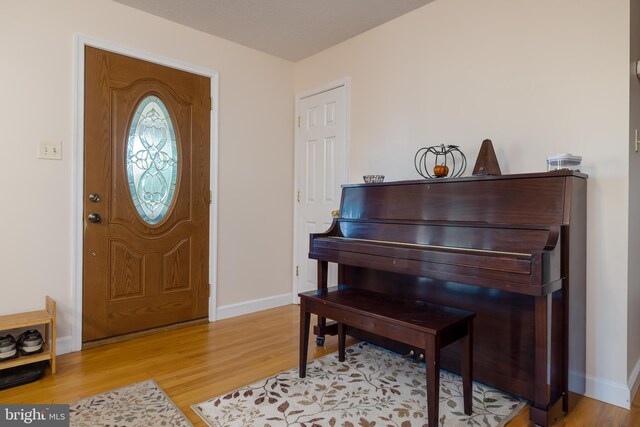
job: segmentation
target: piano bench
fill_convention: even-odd
[[[345,361],[345,336],[347,327],[352,327],[398,341],[424,350],[426,366],[428,423],[431,427],[438,425],[439,399],[439,383],[440,349],[456,341],[461,341],[461,354],[463,386],[464,412],[470,416],[472,408],[472,348],[473,320],[475,313],[416,300],[410,300],[391,297],[386,294],[341,286],[326,289],[300,293],[300,356],[299,375],[302,379],[306,374],[310,319],[312,313],[322,317],[333,319],[338,322],[339,336],[339,361]]]

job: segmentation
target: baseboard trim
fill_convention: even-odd
[[[293,294],[289,293],[279,295],[232,304],[217,307],[217,320],[229,318],[247,314],[291,304]]]
[[[630,376],[627,383],[630,391],[630,402],[633,402],[636,394],[640,385],[640,359],[638,359]]]
[[[586,391],[585,395],[588,397],[626,409],[630,409],[631,404],[630,394],[631,396],[629,385],[606,380],[604,380],[587,375],[586,378]]]
[[[62,337],[58,337],[56,340],[56,355],[60,355],[70,353],[72,352],[73,345],[73,341],[72,336],[66,336]]]

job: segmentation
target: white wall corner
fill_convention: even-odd
[[[58,337],[56,340],[56,356],[61,355],[73,352],[73,341],[72,336],[65,336],[63,337]]]
[[[630,375],[628,381],[628,387],[630,391],[630,395],[629,398],[632,403],[634,399],[640,385],[640,357],[636,362],[635,366]]]
[[[217,308],[217,319],[219,320],[256,312],[291,304],[292,300],[292,293],[288,293],[279,295],[232,304],[221,306]]]
[[[210,284],[210,295],[208,304],[209,308],[209,322],[213,322],[217,320],[218,316],[216,304],[217,298],[217,288],[214,284]]]
[[[630,389],[627,384],[610,381],[588,375],[586,377],[586,391],[585,395],[588,397],[626,409],[630,409]],[[639,368],[637,363],[635,371],[636,377]]]

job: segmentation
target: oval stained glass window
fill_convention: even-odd
[[[150,224],[157,224],[164,218],[168,211],[174,195],[178,173],[178,153],[174,128],[169,114],[163,102],[156,96],[148,96],[141,101],[136,110],[129,130],[126,157],[127,177],[131,196],[138,213],[144,221]]]

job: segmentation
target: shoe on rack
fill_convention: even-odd
[[[35,354],[42,352],[43,348],[44,341],[39,331],[35,330],[27,330],[20,335],[17,340],[17,344],[18,348],[23,356]]]
[[[0,336],[0,361],[9,360],[17,358],[18,354],[16,346],[16,341],[12,335],[9,334],[5,336]]]

